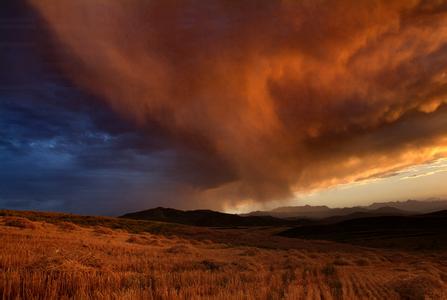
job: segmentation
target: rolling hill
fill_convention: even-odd
[[[250,226],[290,226],[308,223],[309,221],[303,219],[297,220],[289,220],[277,218],[269,216],[243,216],[218,212],[210,210],[196,210],[186,211],[169,208],[157,207],[157,208],[126,214],[119,218],[159,221],[174,223],[197,226],[216,227],[227,227]]]
[[[410,248],[414,250],[437,250],[447,248],[447,210],[432,213],[409,216],[387,216],[371,217],[352,219],[330,224],[316,224],[306,225],[289,229],[278,234],[281,236],[296,238],[318,240],[325,240],[355,244],[372,247],[397,248]]]

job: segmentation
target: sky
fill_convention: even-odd
[[[0,208],[25,209],[111,215],[158,206],[186,209],[207,208],[232,212],[243,212],[285,205],[327,205],[331,207],[364,205],[376,202],[447,197],[447,4],[436,0],[412,1],[347,0],[331,1],[235,1],[225,0],[196,1],[90,0],[3,0],[0,7]]]
[[[241,203],[237,206],[227,207],[227,211],[233,213],[243,213],[248,211],[267,210],[282,206],[307,205],[311,205],[315,206],[324,205],[330,207],[344,207],[367,206],[373,203],[378,203],[398,201],[404,201],[408,199],[427,200],[445,200],[447,197],[447,190],[446,186],[447,178],[447,159],[438,159],[431,162],[402,169],[384,176],[380,176],[369,179],[356,182],[337,185],[328,188],[316,189],[306,193],[297,193],[294,198],[287,201],[273,201],[270,203]]]

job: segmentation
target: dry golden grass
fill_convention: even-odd
[[[421,254],[362,248],[326,242],[310,242],[270,236],[273,231],[266,229],[259,229],[220,231],[200,231],[199,238],[191,237],[192,233],[183,228],[177,236],[146,232],[136,233],[95,226],[79,226],[65,221],[50,223],[17,217],[0,217],[0,294],[3,299],[401,299],[447,299],[447,257],[441,253],[425,253]],[[204,238],[209,232],[209,239]]]

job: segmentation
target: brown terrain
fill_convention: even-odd
[[[99,217],[86,217],[62,214],[7,211],[0,211],[0,294],[3,299],[447,299],[447,253],[441,249],[415,251],[399,249],[371,248],[334,242],[283,237],[276,234],[288,228],[281,227],[251,227],[224,229],[199,227],[150,221],[144,221]]]

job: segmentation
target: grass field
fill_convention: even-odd
[[[310,241],[273,236],[279,229],[275,228],[231,229],[208,229],[154,222],[68,215],[25,212],[0,211],[0,294],[3,299],[447,299],[447,252],[410,252],[391,250],[373,249],[321,241]]]

